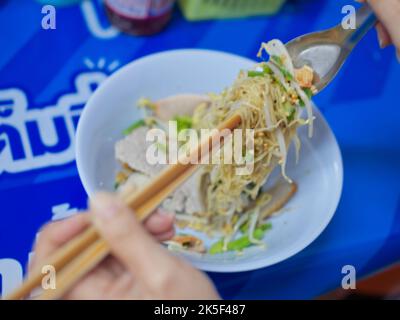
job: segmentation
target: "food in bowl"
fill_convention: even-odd
[[[142,99],[137,103],[143,110],[145,116],[124,131],[125,137],[116,143],[115,150],[116,159],[121,163],[121,169],[116,176],[116,189],[122,192],[128,189],[130,193],[140,189],[167,166],[169,162],[152,164],[147,157],[149,148],[154,145],[147,138],[150,130],[157,129],[169,134],[169,121],[174,121],[178,134],[190,129],[200,132],[205,129],[214,129],[222,122],[235,114],[240,114],[242,121],[239,129],[250,129],[254,133],[252,153],[243,147],[242,158],[254,164],[250,174],[237,174],[237,169],[243,166],[243,162],[237,163],[201,164],[195,174],[162,203],[164,210],[175,212],[178,226],[203,232],[211,236],[220,238],[209,247],[205,247],[200,238],[190,234],[179,234],[167,243],[171,249],[180,249],[203,253],[217,254],[229,251],[241,251],[252,245],[263,245],[264,234],[271,228],[268,218],[284,206],[297,190],[297,185],[286,173],[287,151],[291,142],[295,144],[297,157],[301,146],[297,133],[298,128],[308,125],[310,138],[313,133],[313,116],[310,98],[317,92],[313,86],[313,70],[306,66],[296,71],[283,44],[277,39],[262,45],[259,55],[261,57],[264,50],[269,54],[270,59],[257,64],[253,69],[240,72],[235,82],[221,93],[204,96],[187,94],[170,97],[154,102],[148,99]],[[263,188],[274,169],[280,166],[282,179],[268,191]],[[159,153],[169,154],[171,146],[164,141],[155,145]],[[190,149],[189,141],[180,141],[180,147],[185,146]],[[307,117],[302,117],[304,109]]]

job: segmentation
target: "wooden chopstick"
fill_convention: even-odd
[[[95,266],[109,254],[108,247],[92,225],[89,228],[56,251],[44,265],[53,265],[60,277],[61,285],[59,290],[50,290],[42,294],[41,298],[59,298],[78,280]],[[201,160],[201,157],[210,154],[216,142],[214,135],[199,145],[189,156],[189,161],[184,164],[180,161],[176,164],[171,165],[156,178],[140,191],[134,194],[123,194],[122,198],[134,211],[139,221],[145,220],[161,203],[169,195],[174,191],[188,178],[193,174]],[[21,287],[7,297],[6,300],[16,300],[26,298],[32,290],[38,287],[41,283],[43,276],[40,268],[31,274]],[[241,122],[241,116],[236,114],[221,124],[218,128],[218,133],[225,129],[232,130],[238,127]]]
[[[52,290],[45,290],[34,300],[53,300],[58,299],[65,295],[77,281],[99,264],[109,253],[109,249],[107,243],[102,239],[98,239],[76,258],[68,264],[57,274],[56,281],[56,289]]]
[[[79,235],[63,246],[53,254],[45,264],[45,265],[49,265],[54,266],[55,270],[61,270],[65,265],[86,248],[88,243],[92,243],[94,241],[98,238],[98,234],[96,230],[93,226],[89,226],[84,232]],[[28,296],[31,292],[34,289],[40,285],[43,278],[43,274],[41,268],[32,271],[29,276],[21,286],[17,290],[13,292],[9,295],[5,297],[5,300],[17,300],[22,299]]]

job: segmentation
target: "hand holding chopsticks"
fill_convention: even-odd
[[[91,226],[78,236],[63,246],[48,259],[45,264],[53,266],[61,279],[62,286],[58,289],[45,292],[40,298],[55,299],[63,296],[78,280],[101,262],[110,252],[109,244],[102,238],[94,226]],[[139,221],[144,221],[161,203],[165,199],[172,193],[195,172],[202,156],[211,153],[216,144],[215,136],[211,136],[207,141],[203,141],[189,156],[189,160],[198,160],[196,161],[186,161],[171,165],[164,171],[153,181],[147,185],[139,192],[135,194],[127,193],[121,195],[122,201],[132,209]],[[21,287],[7,298],[10,299],[21,299],[27,297],[32,290],[40,286],[43,276],[40,268],[32,271],[31,275]],[[239,126],[242,118],[238,115],[234,115],[219,126],[217,134],[225,129],[232,130]]]
[[[76,216],[70,219],[49,225],[40,236],[35,251],[34,267],[40,267],[47,260],[47,256],[57,249],[56,244],[60,245],[82,231],[91,221],[109,247],[112,254],[102,261],[88,273],[82,276],[77,283],[63,294],[61,298],[70,299],[140,299],[149,298],[153,299],[184,298],[216,298],[217,295],[212,285],[204,275],[182,261],[171,255],[163,248],[157,242],[154,238],[159,237],[172,227],[173,220],[171,216],[155,213],[147,220],[144,227],[138,222],[130,208],[116,197],[110,194],[98,194],[93,199],[91,208],[89,213]],[[84,259],[79,259],[83,262],[82,266],[70,264],[58,273],[56,284],[58,294],[66,289],[73,271],[84,272]],[[43,299],[54,298],[54,290],[45,290],[39,298]],[[100,249],[95,243],[93,253]],[[195,280],[196,289],[192,287]],[[147,231],[153,231],[151,236]]]

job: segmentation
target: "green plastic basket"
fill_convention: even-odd
[[[191,20],[220,19],[227,18],[242,17],[260,15],[270,15],[275,13],[279,10],[286,0],[179,0],[180,7],[186,19]]]

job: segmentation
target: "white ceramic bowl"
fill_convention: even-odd
[[[114,143],[122,137],[122,131],[134,121],[142,117],[141,113],[136,107],[136,101],[142,97],[148,97],[155,100],[179,93],[196,93],[201,94],[220,91],[231,84],[239,70],[248,68],[254,65],[254,61],[227,53],[204,50],[177,50],[154,54],[132,62],[114,74],[99,87],[88,102],[81,116],[76,137],[76,157],[79,174],[85,189],[90,197],[96,190],[112,190],[117,164],[114,158]],[[230,272],[251,270],[272,265],[288,258],[302,250],[318,237],[330,221],[337,207],[342,190],[343,172],[341,154],[334,135],[318,109],[314,108],[316,119],[313,139],[307,139],[306,128],[299,130],[302,143],[300,162],[296,165],[294,159],[294,151],[290,150],[287,170],[289,175],[299,184],[299,190],[284,209],[282,214],[272,218],[273,228],[265,235],[266,249],[255,247],[249,248],[241,255],[230,253],[215,255],[203,255],[183,254],[194,266],[207,271]]]

